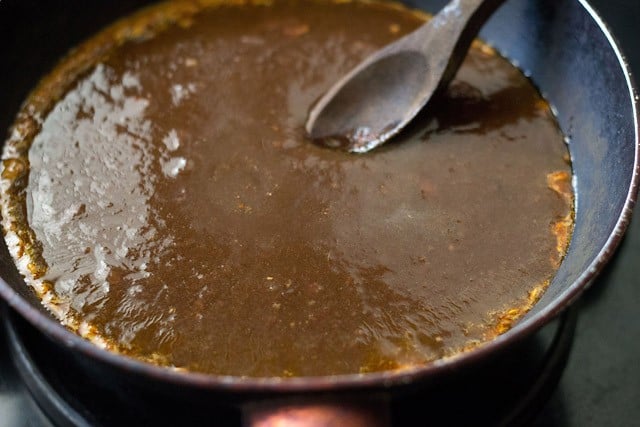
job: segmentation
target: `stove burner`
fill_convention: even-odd
[[[565,314],[533,336],[525,339],[512,348],[481,364],[454,372],[446,381],[430,386],[428,390],[413,388],[392,397],[392,417],[394,426],[455,425],[520,425],[532,422],[557,385],[566,364],[573,340],[577,316],[575,308],[570,308]],[[239,410],[231,410],[225,414],[212,413],[211,407],[195,405],[188,408],[172,405],[170,400],[153,394],[130,390],[111,391],[100,386],[100,381],[86,376],[46,338],[15,313],[5,307],[3,315],[6,339],[15,367],[39,410],[54,424],[60,426],[131,425],[180,425],[202,424],[203,420],[215,421],[215,425],[240,426]]]

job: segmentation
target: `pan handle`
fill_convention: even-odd
[[[389,399],[388,394],[373,394],[365,397],[339,396],[311,400],[298,398],[275,400],[268,399],[264,401],[249,403],[242,408],[243,426],[248,427],[389,427],[391,423]]]

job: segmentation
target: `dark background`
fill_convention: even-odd
[[[640,219],[632,222],[627,236],[611,264],[580,300],[580,312],[576,337],[568,365],[560,384],[538,419],[536,426],[640,426]],[[591,0],[590,2],[609,25],[627,57],[632,70],[640,81],[640,0]],[[44,426],[36,417],[29,416],[29,406],[21,402],[19,393],[11,383],[11,375],[5,376],[0,371],[0,427]],[[23,79],[32,79],[28,55],[10,56],[10,33],[8,39],[0,40],[0,79],[10,67],[24,66]],[[20,101],[27,93],[0,93],[0,127],[6,129]],[[33,0],[0,0],[0,26],[5,23],[11,9],[17,2],[32,8],[33,14],[44,13],[42,2]],[[61,53],[45,51],[37,53],[49,57],[52,63]],[[72,34],[57,34],[52,37],[72,38]],[[113,8],[123,7],[113,0]],[[60,45],[68,45],[64,40],[60,40]],[[6,359],[6,355],[0,353],[0,359]],[[61,22],[63,28],[70,23]],[[7,351],[0,346],[0,352]]]

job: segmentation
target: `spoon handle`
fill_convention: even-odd
[[[447,57],[447,55],[437,55],[434,50],[439,50],[444,53],[448,51],[449,60],[447,64],[434,64],[445,68],[441,81],[445,85],[452,79],[465,57],[471,44],[484,24],[500,5],[501,6],[506,0],[452,0],[435,16],[429,24],[420,28],[410,35],[411,43],[430,58],[441,57]]]

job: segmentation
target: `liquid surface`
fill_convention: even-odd
[[[447,94],[435,104],[400,139],[366,155],[353,155],[313,145],[304,136],[303,127],[309,107],[333,82],[372,51],[419,26],[423,18],[398,7],[375,4],[277,2],[270,6],[224,5],[194,13],[150,37],[141,37],[109,50],[69,86],[35,126],[39,114],[26,107],[4,154],[5,212],[13,212],[5,228],[21,237],[13,254],[30,256],[29,270],[45,303],[69,326],[103,346],[161,364],[212,373],[248,376],[303,376],[366,372],[414,366],[458,353],[505,331],[538,297],[556,270],[566,247],[572,203],[566,147],[546,103],[518,70],[485,46],[475,45]],[[29,169],[19,155],[27,144]]]

